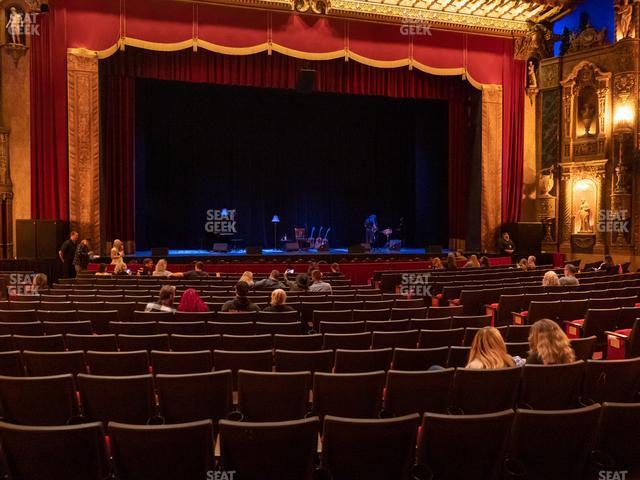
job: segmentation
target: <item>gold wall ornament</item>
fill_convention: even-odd
[[[69,209],[71,228],[79,231],[83,237],[91,238],[94,250],[102,251],[101,222],[99,128],[99,93],[98,58],[67,53],[68,105],[69,183]]]
[[[14,256],[13,233],[13,200],[14,196],[10,170],[9,147],[9,130],[4,128],[0,128],[0,211],[4,213],[0,218],[0,256],[4,259],[10,259]]]
[[[297,12],[301,13],[305,13],[310,12],[323,15],[327,13],[329,6],[328,2],[321,0],[294,0],[294,8]]]
[[[543,24],[530,23],[528,30],[523,36],[516,38],[514,46],[514,58],[520,60],[526,61],[532,58],[542,59],[552,56],[553,50],[553,43],[560,37],[554,34],[548,26]]]
[[[570,38],[570,44],[568,49],[568,53],[572,53],[587,49],[589,49],[602,46],[607,44],[606,35],[606,28],[599,30],[597,30],[589,24],[587,27],[576,35]]]
[[[627,38],[635,38],[636,34],[633,23],[634,11],[633,0],[617,0],[614,6],[615,16],[615,34],[616,42]]]

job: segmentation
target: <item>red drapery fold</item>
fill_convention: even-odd
[[[36,16],[39,27],[39,35],[33,36],[30,50],[31,60],[30,84],[31,146],[31,215],[33,219],[69,219],[69,207],[67,145],[67,98],[66,71],[65,10],[57,11],[53,9],[49,14]]]
[[[140,77],[166,80],[291,89],[295,88],[298,71],[303,64],[316,70],[315,83],[316,91],[349,94],[379,95],[389,97],[449,100],[449,238],[466,239],[465,209],[469,167],[465,147],[467,135],[467,102],[470,86],[458,78],[433,76],[405,68],[381,69],[341,60],[306,62],[279,54],[268,55],[263,53],[249,56],[228,56],[204,51],[152,52],[128,48],[124,53],[120,52],[101,62],[104,103],[103,142],[105,217],[107,239],[120,238],[126,241],[134,239],[134,140],[135,78]]]
[[[520,220],[521,208],[520,210],[523,182],[524,140],[524,90],[526,69],[524,61],[513,61],[513,47],[505,48],[505,53],[503,73],[503,122],[502,187],[502,223],[518,222]]]

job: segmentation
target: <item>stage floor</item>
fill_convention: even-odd
[[[326,251],[320,251],[313,249],[287,252],[282,250],[268,249],[263,249],[261,255],[274,257],[283,256],[291,256],[356,255],[389,255],[398,256],[400,255],[421,256],[425,255],[425,249],[415,248],[403,248],[399,250],[391,250],[383,248],[376,249],[366,253],[360,254],[350,254],[347,248],[332,248]],[[260,254],[247,254],[246,249],[241,249],[231,250],[227,252],[214,252],[206,250],[190,250],[170,249],[168,257],[172,258],[181,257],[215,257],[219,258],[230,257],[255,256]],[[131,256],[140,257],[153,257],[150,250],[137,251]],[[448,253],[444,249],[443,254]]]

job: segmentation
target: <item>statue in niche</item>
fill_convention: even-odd
[[[554,167],[550,167],[540,171],[539,185],[540,195],[542,197],[550,197],[550,192],[554,186]]]
[[[620,0],[620,3],[615,5],[617,31],[616,32],[616,40],[621,40],[631,36],[631,28],[633,8],[630,0]]]
[[[627,169],[625,165],[620,161],[619,161],[614,170],[616,178],[615,191],[618,192],[625,192],[627,183],[626,174]]]
[[[10,43],[16,45],[24,45],[25,43],[23,38],[25,17],[23,12],[19,11],[15,6],[9,7],[8,17],[8,21],[6,27],[10,39]]]
[[[590,207],[588,203],[584,197],[582,197],[578,212],[579,221],[580,221],[579,233],[591,233],[591,211]]]
[[[537,88],[538,86],[536,67],[536,66],[533,60],[529,60],[528,63],[527,67],[528,75],[528,87],[531,88]]]

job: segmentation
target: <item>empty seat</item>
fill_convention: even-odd
[[[118,346],[121,351],[158,350],[169,351],[169,337],[167,334],[147,335],[121,335],[117,335]]]
[[[391,320],[410,319],[414,318],[419,319],[423,319],[427,317],[427,307],[402,308],[398,308],[394,307],[391,311]]]
[[[44,335],[44,325],[40,322],[36,321],[34,322],[11,322],[13,323],[0,322],[0,335],[14,335],[35,336],[39,336]]]
[[[436,348],[446,346],[458,346],[462,344],[465,330],[461,328],[456,329],[442,330],[421,330],[419,338],[419,348]]]
[[[597,340],[597,337],[594,335],[589,337],[577,338],[570,339],[570,343],[574,351],[577,360],[588,360],[592,358],[594,353]]]
[[[334,364],[334,350],[303,351],[275,350],[275,369],[279,372],[302,372],[306,371],[315,372],[331,372]]]
[[[5,352],[0,352],[0,376],[11,376],[20,377],[25,375],[24,367],[21,354],[19,351],[7,351]]]
[[[52,352],[37,352],[23,351],[23,359],[26,370],[28,376],[50,376],[54,375],[86,373],[86,367],[84,357],[84,353],[80,351]]]
[[[517,410],[511,431],[507,454],[509,459],[506,464],[507,473],[514,474],[522,478],[553,480],[582,479],[588,456],[593,444],[593,439],[600,409],[600,405],[593,405],[585,408],[561,411]]]
[[[630,478],[636,478],[640,470],[640,403],[629,404],[604,402],[602,406],[601,414],[598,426],[594,451],[594,456],[601,466],[602,470],[627,471]]]
[[[510,342],[514,343],[527,342],[529,335],[531,327],[530,325],[507,325],[509,326],[499,328],[506,328],[506,333],[503,333],[503,335],[505,342]]]
[[[104,302],[104,310],[118,310],[118,317],[119,321],[124,322],[129,322],[134,320],[134,312],[136,308],[136,303],[134,302],[116,301],[118,302],[108,301]]]
[[[52,427],[54,426],[43,426],[33,427],[16,425],[0,422],[0,441],[11,478],[25,480],[98,480],[108,478],[110,470],[105,448],[103,427],[98,422],[79,425]]]
[[[393,351],[392,347],[372,350],[345,350],[337,349],[336,353],[334,371],[337,373],[347,373],[370,372],[380,370],[387,371],[390,367]]]
[[[0,335],[0,352],[7,352],[15,350],[15,346],[11,335]]]
[[[105,310],[101,311],[93,310],[78,310],[76,314],[77,321],[91,321],[93,331],[98,334],[106,334],[111,333],[109,327],[110,322],[115,322],[119,321],[118,310]]]
[[[275,334],[273,338],[273,343],[274,349],[287,350],[295,350],[306,351],[321,350],[323,343],[323,337],[321,334],[299,335],[289,335]]]
[[[344,334],[324,334],[323,349],[337,349],[360,350],[369,348],[371,343],[371,333],[365,332],[366,333]]]
[[[539,410],[556,410],[577,408],[584,371],[584,362],[576,362],[571,364],[559,365],[524,365],[518,401],[518,405],[522,408],[527,408]]]
[[[174,320],[177,322],[208,322],[216,320],[216,312],[186,312],[176,311],[174,315]],[[163,319],[158,321],[164,321]]]
[[[106,424],[110,421],[135,424],[147,424],[155,415],[155,400],[152,375],[124,376],[101,376],[78,374],[77,380],[84,416],[91,421],[100,421]]]
[[[108,430],[115,471],[120,480],[150,478],[161,480],[186,479],[207,479],[214,468],[213,449],[214,442],[212,421],[208,420],[171,425],[154,425],[150,426],[130,425],[113,422],[109,424]]]
[[[588,360],[586,365],[585,378],[583,384],[583,398],[596,402],[632,402],[637,401],[637,395],[640,388],[640,358],[616,360],[601,361],[599,360]]]
[[[424,371],[435,365],[444,367],[447,363],[449,347],[441,347],[432,349],[412,349],[398,348],[394,349],[392,360],[392,366],[393,370],[410,371]]]
[[[376,372],[345,374],[315,373],[313,381],[313,411],[322,418],[326,415],[332,415],[353,418],[377,418],[381,410],[382,396],[385,380],[385,374],[383,370]]]
[[[347,334],[360,333],[365,332],[365,322],[326,322],[322,321],[319,325],[319,332],[322,334],[328,333],[335,334]]]
[[[414,298],[410,299],[395,299],[394,304],[394,308],[419,308],[425,306],[425,302],[423,298]]]
[[[156,386],[159,400],[160,412],[166,423],[179,423],[207,419],[213,420],[215,424],[221,419],[226,418],[232,410],[232,375],[230,369],[213,372],[190,374],[172,375],[160,374],[156,376]]]
[[[238,371],[238,409],[244,420],[254,422],[274,422],[300,419],[304,418],[308,411],[309,393],[311,382],[311,372],[256,372],[242,370]]]
[[[461,305],[457,306],[430,307],[427,314],[427,318],[441,318],[448,317],[459,316],[463,315],[464,311],[464,307]],[[425,318],[423,317],[412,317],[415,318]]]
[[[341,418],[330,416],[325,417],[323,432],[323,447],[321,457],[321,468],[329,472],[331,479],[339,480],[365,479],[369,480],[410,479],[414,462],[416,435],[420,417],[416,413],[391,419],[375,420]]]
[[[443,318],[423,319],[410,319],[410,328],[420,330],[447,330],[451,329],[451,317],[441,317]]]
[[[337,322],[341,323],[350,322],[354,321],[353,318],[352,310],[331,310],[328,309],[324,310],[319,310],[313,311],[313,317],[312,315],[314,329],[318,330],[319,325],[323,322]]]
[[[363,310],[353,309],[353,321],[386,321],[391,319],[391,306],[383,308],[367,309],[367,302],[365,302],[365,309]]]
[[[395,299],[389,299],[387,300],[365,300],[364,305],[364,310],[381,310],[386,309],[390,310],[395,305]]]
[[[468,359],[471,347],[467,346],[451,346],[448,353],[447,364],[448,367],[456,367],[460,368],[465,367],[468,363]]]
[[[64,339],[62,335],[36,336],[32,336],[14,335],[13,339],[17,350],[25,351],[23,350],[46,352],[61,352],[65,350]]]
[[[449,327],[453,329],[460,328],[480,328],[490,326],[492,319],[490,315],[481,315],[479,316],[453,316],[451,322],[451,327]]]
[[[183,352],[173,352],[151,351],[151,362],[154,374],[181,374],[210,372],[213,367],[212,354],[210,350],[203,351]]]
[[[300,323],[300,313],[295,310],[294,311],[284,312],[258,312],[257,321],[265,323]]]
[[[59,375],[57,376],[35,377],[0,377],[0,399],[4,420],[15,424],[30,425],[66,425],[78,412],[74,383],[72,375]]]
[[[115,334],[134,335],[153,335],[158,333],[156,322],[110,322],[109,325],[110,332]]]
[[[512,409],[496,413],[473,415],[446,415],[434,413],[426,413],[423,418],[421,431],[417,443],[417,464],[435,479],[465,480],[474,478],[488,480],[496,480],[501,478],[502,467],[507,439],[514,416]]]
[[[171,334],[194,335],[201,335],[205,334],[207,330],[205,322],[157,322],[157,333]]]
[[[17,310],[14,309],[10,310],[0,310],[0,322],[5,323],[13,323],[17,322],[22,323],[27,323],[34,322],[38,321],[37,315],[35,309],[21,310]]]
[[[92,326],[90,322],[44,322],[43,324],[46,335],[69,334],[88,335],[92,335]]]
[[[208,350],[212,351],[216,349],[219,349],[222,343],[222,339],[220,335],[193,335],[171,334],[169,340],[170,346],[172,351],[193,351]]]
[[[385,321],[367,321],[365,326],[366,330],[372,332],[376,331],[381,332],[394,332],[410,330],[410,320],[387,320]]]
[[[267,335],[222,335],[222,349],[229,351],[254,351],[265,350],[273,348],[272,335],[265,334]]]
[[[259,335],[269,334],[270,335],[280,334],[287,335],[301,335],[303,332],[302,324],[300,322],[286,323],[267,323],[257,322],[255,325],[256,334]]]
[[[67,334],[65,337],[65,344],[69,350],[80,350],[85,351],[89,350],[98,351],[117,351],[116,335],[111,334],[87,335]]]
[[[207,326],[209,334],[220,335],[252,335],[256,333],[255,328],[255,323],[251,322],[209,322]]]
[[[372,349],[387,348],[416,348],[418,343],[419,331],[417,330],[408,330],[406,331],[402,331],[394,332],[390,331],[386,332],[382,332],[374,331],[372,339]]]
[[[149,373],[149,356],[146,350],[123,352],[117,352],[87,351],[85,357],[88,369],[92,375],[113,376],[124,376],[143,375]]]
[[[518,367],[476,370],[463,368],[456,370],[450,403],[450,410],[457,413],[472,414],[492,413],[512,408],[515,402],[522,369]]]
[[[312,480],[315,467],[314,461],[317,454],[317,443],[320,424],[318,417],[306,418],[308,419],[280,422],[240,422],[220,420],[220,464],[222,471],[235,471],[239,479],[248,480],[281,479]]]
[[[558,321],[561,325],[565,321],[569,321],[583,319],[587,311],[589,300],[587,299],[575,299],[573,300],[562,300],[558,312]]]
[[[236,389],[237,383],[237,373],[239,369],[257,371],[272,371],[273,353],[271,349],[259,351],[236,351],[214,350],[214,370],[232,370],[234,390]]]
[[[72,322],[77,321],[76,312],[75,310],[48,311],[44,310],[38,310],[37,315],[38,321],[45,322]]]
[[[402,371],[390,370],[387,375],[387,380],[384,401],[384,409],[386,415],[399,416],[411,413],[438,412],[445,413],[447,406],[447,400],[455,372],[453,368],[439,370],[427,371]]]
[[[246,322],[254,323],[258,320],[258,316],[256,312],[217,312],[216,314],[215,321],[223,323],[248,323]]]

